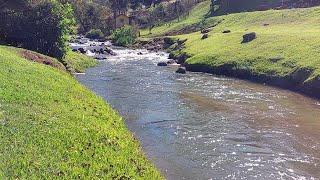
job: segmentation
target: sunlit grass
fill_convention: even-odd
[[[74,71],[80,73],[84,72],[87,68],[94,67],[96,64],[97,66],[97,60],[94,59],[94,58],[84,55],[80,53],[69,51],[64,59],[64,60],[67,64],[67,66],[71,68],[71,71]]]
[[[277,76],[285,76],[300,68],[307,68],[313,72],[308,80],[319,77],[320,73],[320,7],[313,8],[282,10],[274,10],[239,13],[207,18],[205,21],[205,27],[210,27],[220,21],[221,23],[212,28],[207,39],[201,40],[202,36],[200,32],[175,36],[181,39],[188,39],[185,47],[182,51],[187,53],[192,56],[187,61],[188,64],[201,64],[215,67],[225,64],[235,64],[238,69],[244,69],[249,70],[254,74],[265,74]],[[253,41],[245,44],[241,44],[242,36],[249,32],[256,32],[258,38]],[[172,30],[173,29],[167,29],[164,26],[156,28],[152,36],[160,36]],[[189,25],[196,25],[200,22],[194,19],[186,20]],[[202,14],[206,14],[208,10],[208,8],[201,8]],[[224,35],[222,31],[228,29],[232,32]],[[197,11],[200,10],[196,7]]]
[[[109,179],[161,179],[161,175],[144,156],[137,142],[129,132],[120,116],[101,99],[81,85],[70,75],[64,71],[40,64],[31,62],[21,58],[16,49],[10,47],[0,46],[0,166],[0,179]]]
[[[149,34],[149,30],[147,29],[145,29],[141,30],[141,36],[156,36],[163,35],[167,32],[168,32],[181,29],[185,27],[186,26],[196,23],[200,23],[204,18],[206,16],[210,9],[210,1],[205,1],[201,3],[200,3],[196,6],[194,8],[190,13],[188,16],[180,18],[179,20],[177,19],[162,25],[163,26],[158,26],[152,29],[151,34]]]

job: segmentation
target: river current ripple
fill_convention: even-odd
[[[144,151],[168,179],[320,179],[320,102],[292,92],[236,79],[199,73],[176,74],[173,67],[156,67],[157,62],[167,60],[167,53],[152,53],[141,50],[114,49],[118,55],[101,62],[97,67],[90,69],[84,74],[77,75],[78,80],[97,94],[107,100],[124,118],[128,127],[140,141]],[[142,51],[142,55],[137,54]]]

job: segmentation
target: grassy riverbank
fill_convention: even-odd
[[[71,70],[72,71],[79,73],[83,73],[88,68],[96,66],[98,62],[94,58],[87,56],[86,56],[82,54],[70,51],[69,51],[66,56],[64,60],[67,65]]]
[[[12,47],[0,46],[0,166],[0,179],[6,178],[19,179],[55,179],[59,178],[70,179],[91,179],[95,178],[112,179],[161,179],[161,175],[145,157],[141,151],[138,143],[127,129],[121,117],[108,105],[100,98],[77,82],[72,76],[62,70],[27,60],[21,57],[21,50]]]
[[[274,80],[281,80],[280,84],[287,80],[289,86],[295,86],[298,90],[301,88],[314,89],[314,93],[317,87],[320,91],[320,47],[318,42],[320,42],[320,7],[300,9],[280,10],[273,10],[253,12],[246,12],[206,18],[205,16],[208,12],[209,1],[200,4],[194,10],[199,17],[193,16],[186,19],[187,25],[191,27],[193,26],[210,27],[209,38],[202,40],[200,31],[173,36],[176,38],[183,39],[188,39],[185,44],[185,48],[178,53],[186,53],[191,57],[186,62],[190,70],[201,71],[215,71],[224,74],[239,77],[243,74],[244,78],[249,79],[254,76],[258,80],[263,76],[262,81],[269,81],[272,85]],[[173,30],[164,26],[154,28],[153,34],[144,36],[161,36],[165,34],[170,34],[170,31],[179,31],[180,27],[176,26]],[[242,35],[249,32],[255,32],[258,38],[251,42],[242,44]],[[230,30],[232,33],[221,33],[225,30]],[[205,8],[201,7],[204,5],[208,6]]]

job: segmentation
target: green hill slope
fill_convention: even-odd
[[[152,37],[164,35],[169,34],[178,34],[179,32],[183,32],[183,28],[184,29],[188,30],[188,26],[190,28],[194,27],[198,27],[205,18],[205,16],[209,13],[210,9],[210,6],[211,2],[209,1],[204,1],[195,6],[190,13],[189,16],[182,18],[179,20],[174,20],[165,24],[161,26],[158,26],[152,29],[152,34],[149,34],[149,30],[145,29],[141,30],[141,36],[143,37],[147,36],[148,37]]]
[[[254,12],[239,13],[221,16],[211,17],[204,20],[205,27],[210,27],[209,38],[202,40],[200,32],[179,35],[173,37],[181,39],[188,39],[185,44],[185,48],[174,54],[185,53],[192,57],[186,61],[188,69],[196,71],[208,71],[219,74],[224,74],[248,79],[252,79],[264,81],[285,80],[287,84],[297,90],[304,89],[314,95],[320,88],[320,48],[319,44],[320,40],[320,7],[313,8],[282,10],[273,10]],[[256,32],[257,38],[251,42],[247,43],[241,43],[243,35],[250,32]],[[168,33],[172,29],[168,29],[152,34],[154,36]],[[189,26],[198,25],[198,21],[190,21]],[[221,33],[225,30],[230,30],[232,33]],[[208,8],[203,8],[204,15]],[[283,81],[276,82],[281,85]],[[157,29],[165,29],[162,26]]]
[[[61,70],[26,60],[19,55],[19,50],[10,47],[0,46],[0,165],[0,179],[89,179],[161,179],[161,175],[147,160],[142,153],[138,144],[126,128],[120,116],[101,99],[78,83],[72,76]]]

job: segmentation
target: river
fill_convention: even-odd
[[[101,61],[97,67],[89,69],[85,74],[80,74],[76,76],[79,81],[111,104],[123,116],[128,127],[140,142],[146,155],[161,171],[167,179],[320,179],[320,102],[289,91],[236,79],[199,73],[176,74],[173,67],[156,67],[157,62],[168,59],[166,53],[149,53],[143,50],[143,55],[137,55],[138,51],[122,49],[114,49],[118,56],[110,57],[105,61]]]

